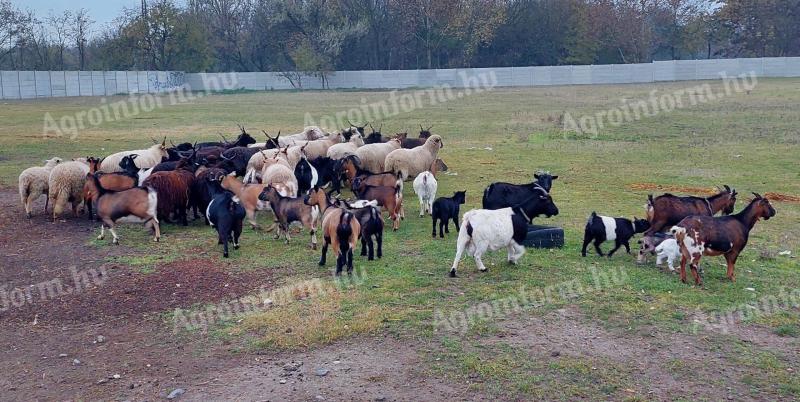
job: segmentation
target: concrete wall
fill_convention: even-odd
[[[360,71],[343,71],[332,73],[328,78],[329,87],[335,89],[389,89],[449,85],[455,87],[471,86],[471,82],[483,73],[493,73],[494,86],[529,86],[646,83],[650,82],[704,80],[752,73],[759,77],[800,77],[800,57],[789,58],[763,58],[664,61],[640,64],[575,66],[513,67],[505,68],[455,69]],[[192,90],[237,89],[262,90],[293,88],[290,82],[279,73],[263,72],[264,73],[186,74],[186,83]],[[322,89],[322,84],[318,77],[304,77],[301,81],[304,89]],[[221,85],[223,75],[227,76],[227,84]]]
[[[640,64],[573,66],[516,67],[498,68],[411,70],[341,71],[330,74],[328,81],[329,87],[335,89],[392,89],[446,85],[460,87],[488,84],[500,87],[639,83],[717,79],[722,77],[753,73],[758,77],[800,77],[800,57],[784,58],[760,58],[662,61]],[[0,99],[24,99],[42,97],[87,96],[106,96],[118,94],[152,93],[169,91],[183,87],[196,91],[245,89],[254,90],[275,90],[296,88],[282,73],[269,72],[219,73],[198,73],[139,71],[0,71]],[[322,89],[320,78],[306,76],[299,79],[304,89]]]
[[[83,96],[107,96],[116,94],[165,92],[183,87],[186,75],[182,72],[106,71],[0,71],[0,99],[26,99],[46,97]]]

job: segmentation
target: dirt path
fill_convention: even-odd
[[[31,219],[25,219],[13,188],[0,191],[0,284],[9,296],[17,289],[17,304],[0,305],[0,344],[5,345],[0,352],[0,360],[6,363],[0,381],[0,400],[120,399],[145,400],[162,399],[175,388],[188,390],[182,399],[305,400],[321,395],[328,399],[367,400],[451,399],[463,391],[426,377],[418,371],[419,363],[414,349],[394,339],[352,341],[306,353],[277,355],[240,355],[218,342],[208,342],[200,335],[189,338],[174,336],[162,314],[176,308],[234,298],[273,283],[271,275],[261,272],[251,272],[232,275],[212,260],[177,261],[159,267],[154,273],[144,273],[123,264],[108,263],[109,257],[142,253],[122,246],[98,248],[87,244],[98,227],[83,218],[66,217],[64,221],[53,223],[41,213]],[[312,373],[316,366],[328,367],[329,372],[323,377]],[[283,366],[294,361],[304,362],[296,370],[286,371]],[[35,207],[42,212],[44,199]],[[22,301],[26,289],[30,296]]]

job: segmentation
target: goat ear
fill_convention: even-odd
[[[556,176],[552,176],[552,180],[554,180],[558,179],[559,176],[557,174]]]
[[[534,176],[535,179],[539,179],[540,177],[538,173],[535,173]]]

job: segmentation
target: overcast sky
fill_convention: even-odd
[[[141,4],[141,0],[10,0],[18,8],[32,10],[36,16],[42,19],[46,17],[52,9],[57,14],[61,13],[65,10],[76,10],[82,8],[88,9],[91,19],[95,21],[93,28],[94,32],[100,31],[115,18],[121,14],[123,7],[134,8],[139,8]]]

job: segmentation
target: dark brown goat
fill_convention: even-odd
[[[153,187],[158,194],[158,217],[166,222],[171,223],[170,216],[172,213],[186,227],[188,224],[186,211],[189,206],[189,195],[191,186],[194,180],[194,173],[188,158],[183,158],[174,171],[165,171],[153,173],[141,185],[145,187]]]
[[[671,229],[671,233],[674,235],[681,250],[681,256],[680,277],[682,282],[686,283],[686,263],[689,262],[696,285],[702,285],[702,279],[698,264],[703,255],[712,256],[724,255],[727,263],[727,277],[735,283],[734,267],[739,255],[747,244],[749,233],[759,219],[768,220],[777,213],[768,200],[757,193],[753,193],[755,197],[746,208],[737,214],[723,217],[701,216],[691,216],[684,219]]]
[[[299,222],[305,227],[310,230],[311,238],[311,248],[315,250],[317,249],[316,231],[321,213],[322,207],[314,206],[307,204],[303,198],[295,198],[285,197],[281,195],[276,187],[272,185],[266,185],[257,198],[262,201],[268,201],[274,213],[278,226],[278,230],[275,237],[277,240],[282,233],[285,237],[286,244],[290,241],[289,230],[289,225],[293,222]]]
[[[726,215],[732,214],[735,205],[737,192],[726,185],[718,194],[706,198],[691,196],[679,197],[668,193],[654,198],[649,194],[646,209],[647,217],[652,227],[646,232],[645,236],[662,231],[676,224],[686,217],[695,215],[712,216],[721,211]]]

